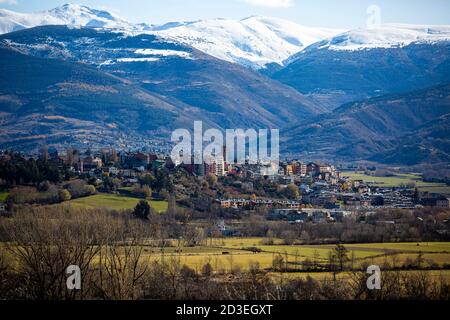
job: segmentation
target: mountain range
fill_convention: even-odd
[[[342,30],[306,27],[282,19],[254,16],[238,21],[223,19],[206,20],[176,24],[169,24],[153,28],[156,35],[190,45],[204,52],[220,59],[241,64],[256,69],[262,68],[271,63],[283,65],[285,60],[312,44],[341,33]]]
[[[390,24],[368,29],[342,30],[306,27],[276,18],[252,17],[237,21],[222,19],[167,23],[163,25],[135,24],[108,12],[77,5],[65,5],[51,10],[32,14],[22,14],[0,9],[0,58],[0,147],[34,149],[43,142],[61,145],[74,143],[123,144],[150,136],[167,140],[173,128],[192,127],[193,120],[202,120],[207,127],[230,128],[280,128],[283,141],[281,148],[286,154],[308,158],[349,161],[366,160],[384,163],[413,165],[426,162],[445,163],[450,161],[448,136],[450,105],[450,26],[429,26]]]
[[[77,26],[116,29],[128,30],[129,32],[136,31],[141,31],[151,28],[145,24],[133,24],[107,11],[92,9],[86,6],[71,4],[66,4],[59,7],[46,11],[31,13],[19,13],[4,9],[0,9],[0,33],[7,33],[21,30],[33,27],[45,25],[62,25]]]
[[[314,44],[290,58],[290,64],[270,75],[274,78],[304,93],[316,97],[331,108],[338,107],[344,103],[387,94],[406,92],[450,82],[449,66],[450,48],[450,27],[442,26],[420,26],[389,25],[371,29],[351,31],[324,41]]]
[[[448,161],[450,154],[449,132],[450,128],[450,86],[449,84],[406,93],[389,95],[346,104],[330,113],[320,115],[315,118],[299,122],[286,131],[284,145],[290,148],[284,152],[294,154],[309,158],[340,160],[344,159],[363,160],[371,160],[376,162],[415,165],[423,162],[434,163],[439,163]],[[295,143],[301,140],[305,143]]]
[[[3,131],[15,126],[19,119],[32,116],[68,118],[83,121],[94,121],[98,127],[108,127],[143,135],[159,135],[170,138],[170,131],[179,127],[191,127],[195,119],[219,128],[256,127],[272,128],[284,126],[298,118],[314,116],[324,111],[319,105],[295,90],[250,69],[211,57],[191,47],[171,42],[165,42],[153,35],[143,34],[135,36],[89,28],[70,28],[66,26],[44,26],[19,31],[0,36],[0,43],[2,48],[0,109],[4,114]],[[60,135],[57,126],[45,134]],[[35,136],[37,132],[26,133],[24,126],[22,134]],[[14,137],[8,136],[7,141],[15,141]]]
[[[134,24],[106,11],[92,9],[86,6],[71,4],[66,4],[54,9],[30,14],[17,13],[8,10],[0,9],[0,33],[7,33],[33,27],[47,25],[65,25],[75,27],[105,28],[130,34],[145,33],[151,33],[163,38],[185,44],[196,48],[219,59],[237,63],[257,69],[271,63],[283,64],[284,60],[312,44],[343,32],[343,30],[305,27],[289,21],[274,18],[253,16],[239,21],[224,19],[218,19],[183,22],[172,22],[161,25],[152,25],[144,23]]]

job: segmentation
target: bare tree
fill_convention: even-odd
[[[349,258],[348,257],[348,250],[343,245],[339,244],[338,243],[334,249],[333,248],[333,253],[332,253],[335,257],[339,265],[339,270],[342,271],[343,271],[345,267],[345,263],[348,262]]]
[[[100,249],[97,243],[98,228],[96,219],[87,219],[86,215],[78,211],[73,211],[69,216],[67,212],[55,212],[50,209],[46,211],[42,209],[28,209],[32,211],[17,214],[8,224],[6,228],[10,242],[15,244],[7,248],[14,260],[12,271],[17,274],[23,279],[22,284],[23,290],[20,294],[24,298],[48,300],[59,299],[83,299],[88,290],[67,290],[66,282],[67,278],[66,270],[68,266],[75,265],[79,267],[85,280],[89,279],[91,270],[90,265]]]
[[[98,254],[99,258],[99,274],[95,284],[102,298],[110,300],[133,300],[142,295],[143,285],[143,281],[148,270],[148,262],[144,258],[144,229],[140,220],[134,219],[130,219],[120,223],[111,226],[110,234],[113,238],[108,239],[107,244],[102,247]]]

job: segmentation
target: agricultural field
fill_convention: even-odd
[[[450,187],[443,183],[439,183],[423,182],[421,175],[411,174],[399,174],[395,176],[391,177],[379,177],[367,175],[363,173],[349,172],[342,172],[341,175],[343,177],[349,177],[355,180],[361,180],[372,185],[378,186],[393,187],[397,187],[403,185],[414,185],[421,191],[426,192],[424,191],[435,193],[450,194]]]
[[[441,242],[437,243],[433,242],[422,242],[418,243],[415,242],[411,243],[394,243],[372,244],[365,244],[345,245],[350,250],[366,250],[366,249],[382,251],[386,252],[390,251],[405,252],[420,252],[424,253],[428,252],[439,253],[446,253],[450,254],[450,242]]]
[[[238,268],[243,271],[248,271],[251,265],[258,262],[260,269],[267,269],[272,267],[272,262],[274,258],[274,255],[270,253],[263,253],[257,254],[241,252],[231,252],[225,255],[221,253],[206,255],[181,255],[179,256],[181,264],[185,264],[195,270],[200,270],[206,263],[210,263],[214,270],[219,271],[229,271]]]
[[[244,271],[249,269],[252,264],[257,262],[262,269],[271,269],[273,260],[276,256],[280,255],[287,261],[289,266],[296,266],[307,259],[321,264],[326,264],[330,252],[336,246],[330,245],[282,245],[281,240],[275,239],[273,245],[264,245],[264,238],[225,238],[208,241],[208,245],[193,247],[173,247],[163,248],[149,247],[145,249],[145,258],[151,260],[174,259],[196,270],[200,270],[204,264],[210,263],[215,270],[229,271],[237,267]],[[357,244],[345,245],[348,251],[349,259],[353,259],[356,266],[364,264],[375,264],[382,265],[386,263],[393,265],[400,266],[417,259],[420,253],[423,267],[441,267],[445,265],[450,265],[450,243],[424,243],[401,243]],[[250,248],[258,248],[261,252],[253,253]]]
[[[332,248],[321,248],[320,246],[314,247],[310,247],[298,245],[299,246],[259,246],[258,248],[262,249],[265,252],[272,252],[283,255],[287,254],[291,256],[298,256],[306,258],[311,259],[315,258],[321,260],[326,260]],[[354,259],[362,259],[370,257],[379,255],[380,253],[376,251],[368,250],[349,250],[350,254],[354,253]]]
[[[265,245],[260,243],[266,243],[268,239],[258,238],[224,238],[209,240],[202,245],[193,247],[184,247],[181,242],[173,240],[171,246],[162,248],[149,241],[144,243],[142,261],[146,263],[157,261],[178,261],[181,265],[185,265],[199,272],[206,263],[210,264],[215,271],[228,272],[237,268],[243,271],[248,271],[253,264],[257,263],[260,269],[272,269],[274,258],[281,256],[289,268],[301,269],[301,263],[307,260],[325,266],[328,262],[329,253],[336,247],[332,245],[283,245],[280,239],[274,239],[274,245]],[[450,266],[450,242],[443,242],[435,243],[421,242],[419,243],[389,243],[355,244],[344,245],[348,251],[349,264],[356,266],[375,264],[381,266],[388,264],[397,267],[401,267],[416,261],[420,256],[421,266],[427,268],[436,273],[443,272],[450,278],[450,270],[435,270],[441,268]],[[315,278],[322,279],[332,274],[328,272],[288,272],[283,274],[283,277],[305,277],[309,275]],[[251,248],[259,248],[258,252],[252,252]],[[270,272],[276,276],[280,276],[280,273]],[[340,276],[346,276],[344,271]]]
[[[160,261],[175,261],[182,265],[186,265],[199,273],[208,262],[216,272],[222,272],[226,273],[238,269],[245,272],[257,263],[260,269],[269,271],[269,275],[276,279],[306,278],[308,275],[317,280],[331,280],[334,275],[330,272],[305,271],[283,272],[274,272],[272,268],[274,259],[281,256],[291,270],[301,270],[303,262],[307,260],[321,265],[327,265],[329,253],[336,247],[332,245],[283,245],[280,239],[274,239],[274,245],[265,245],[260,243],[266,243],[268,239],[258,238],[226,238],[209,240],[202,245],[193,247],[184,247],[180,241],[173,240],[171,246],[162,248],[149,241],[143,246],[142,262],[149,263]],[[349,263],[356,267],[364,265],[379,265],[382,269],[385,264],[397,267],[403,267],[421,258],[420,266],[429,269],[424,271],[436,277],[443,276],[450,281],[450,242],[431,243],[422,242],[418,243],[390,243],[356,244],[343,245],[348,249]],[[349,276],[350,272],[342,272],[337,274],[337,278],[341,279]],[[259,248],[260,252],[251,252],[252,247]],[[404,272],[418,272],[414,268]]]
[[[71,206],[78,208],[105,208],[118,211],[132,209],[136,206],[140,199],[136,198],[119,195],[111,194],[98,194],[92,196],[76,199],[66,202]],[[167,201],[158,201],[150,200],[149,203],[153,209],[159,213],[162,213],[166,211],[168,207]]]

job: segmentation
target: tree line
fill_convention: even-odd
[[[10,185],[30,184],[35,185],[45,181],[49,181],[53,183],[62,182],[68,172],[61,172],[57,165],[51,162],[41,159],[36,160],[32,158],[28,159],[23,158],[20,154],[11,153],[10,155],[11,159],[7,161],[0,161],[0,179],[4,180]]]

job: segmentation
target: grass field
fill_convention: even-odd
[[[119,195],[109,194],[98,194],[91,196],[77,199],[66,202],[71,205],[78,208],[105,208],[113,210],[121,211],[122,210],[133,209],[140,200],[141,199]],[[168,205],[167,201],[155,201],[151,200],[153,201],[148,201],[152,208],[159,213],[164,213],[167,209]]]
[[[149,244],[144,246],[142,262],[149,263],[156,261],[177,261],[182,265],[186,265],[200,273],[206,263],[210,264],[216,272],[229,272],[238,268],[242,271],[248,271],[253,264],[257,263],[261,269],[271,270],[274,258],[280,255],[287,261],[287,265],[293,270],[301,270],[301,263],[307,259],[323,265],[327,264],[328,253],[336,246],[330,245],[284,245],[280,244],[270,245],[260,245],[262,238],[228,238],[226,239],[213,239],[212,244],[193,247],[182,247],[177,241],[173,241],[173,246],[162,248]],[[349,251],[349,257],[354,254],[354,266],[369,265],[378,265],[382,268],[387,264],[399,268],[416,261],[420,252],[422,259],[421,266],[432,269],[425,271],[437,276],[445,275],[450,281],[450,270],[436,270],[439,268],[450,265],[450,242],[431,243],[422,242],[418,243],[388,243],[358,244],[344,245]],[[294,272],[278,273],[270,271],[270,275],[280,279],[299,278],[305,278],[309,275],[317,280],[332,279],[332,272]],[[263,250],[258,253],[253,253],[245,249],[253,246]],[[349,275],[345,272],[338,274],[337,278],[344,278]],[[276,239],[276,244],[282,241]]]
[[[322,260],[327,259],[329,253],[336,245],[283,245],[281,239],[273,239],[274,245],[265,245],[262,238],[226,238],[224,239],[214,239],[212,245],[219,248],[241,250],[251,247],[256,247],[267,253],[278,253],[283,255],[287,254],[296,257],[313,259],[316,258]],[[355,258],[362,260],[387,254],[391,255],[403,253],[415,258],[419,252],[424,254],[429,253],[441,253],[440,261],[447,259],[447,262],[450,263],[450,242],[421,242],[419,243],[386,243],[364,244],[348,244],[344,246],[349,250],[349,255],[353,254]]]
[[[401,174],[391,177],[380,177],[370,176],[363,173],[347,172],[342,172],[341,176],[345,177],[349,177],[355,180],[362,180],[375,186],[396,187],[403,185],[415,184],[416,187],[421,191],[426,191],[434,193],[450,194],[450,187],[443,183],[434,183],[426,182],[422,181],[421,176],[412,174]]]
[[[298,245],[300,246],[259,246],[263,251],[272,252],[283,254],[286,254],[294,256],[298,256],[307,258],[312,259],[316,257],[319,259],[324,260],[328,258],[329,253],[331,249],[327,248],[313,247],[309,247]],[[380,252],[368,250],[349,250],[351,255],[351,251],[354,251],[354,257],[357,259],[361,259],[379,255]]]
[[[213,268],[217,271],[223,270],[225,271],[229,271],[237,267],[244,271],[248,270],[251,264],[257,262],[262,269],[271,268],[274,256],[273,254],[267,253],[256,254],[239,252],[241,253],[231,253],[227,255],[218,254],[210,255],[180,255],[180,262],[187,265],[196,270],[201,270],[202,266],[207,263],[210,263]]]
[[[9,194],[8,192],[0,192],[0,202],[5,202]]]
[[[264,244],[263,238],[227,238],[225,239],[217,239],[213,241],[213,245],[218,247],[234,249],[243,249],[251,247],[256,247],[265,252],[273,253],[286,254],[310,259],[315,258],[322,259],[326,259],[330,251],[335,246],[331,245],[320,245],[316,246],[300,245],[282,245],[283,241],[280,239],[273,239],[274,243],[273,245],[268,245]],[[368,248],[348,248],[350,252],[354,250],[355,258],[360,259],[380,255],[380,250],[374,250],[374,248],[366,247]]]
[[[409,259],[409,261],[413,261],[417,258],[417,254],[405,253],[396,254],[391,256],[380,256],[372,258],[367,260],[370,264],[381,265],[387,263],[390,265],[394,265],[398,266],[407,263]],[[441,267],[441,266],[450,264],[450,255],[447,253],[442,254],[440,253],[427,253],[422,255],[422,266],[428,267],[437,266]]]
[[[388,251],[411,252],[422,252],[445,253],[450,253],[450,242],[441,242],[437,243],[433,242],[422,242],[418,243],[394,243],[372,244],[365,244],[345,245],[350,250],[356,250],[360,249],[367,250],[367,249],[372,250],[374,249],[384,251]]]
[[[162,254],[167,259],[178,259],[181,263],[198,270],[208,261],[215,269],[229,271],[234,267],[238,267],[242,270],[248,270],[251,263],[258,262],[261,268],[266,269],[271,268],[274,257],[281,255],[292,266],[307,259],[321,263],[326,263],[328,256],[334,245],[318,245],[314,246],[304,245],[282,245],[280,240],[275,240],[275,245],[262,245],[262,238],[227,238],[223,239],[215,239],[206,246],[183,248],[181,252],[175,252],[176,248],[165,248],[163,253],[159,248],[146,249],[146,258],[161,259]],[[415,261],[421,252],[424,266],[441,266],[450,264],[450,243],[446,242],[436,243],[423,243],[394,243],[360,244],[344,245],[348,249],[349,258],[353,255],[356,266],[366,263],[382,265],[387,262],[391,264],[395,260],[396,266],[400,266],[408,261]],[[260,248],[261,253],[253,253],[247,250],[250,246]]]
[[[258,247],[262,245],[263,243],[264,238],[258,237],[248,237],[244,238],[229,238],[213,239],[213,245],[228,248],[235,248],[254,247]],[[279,239],[273,239],[274,243],[275,244],[279,244],[280,246],[283,242]]]

